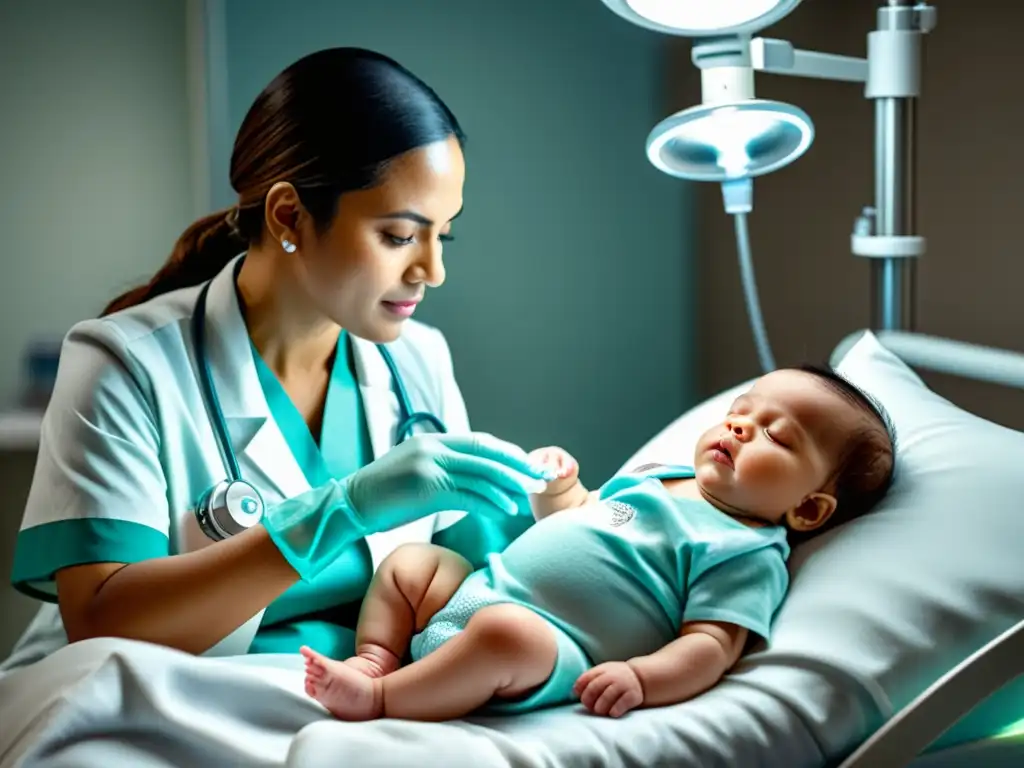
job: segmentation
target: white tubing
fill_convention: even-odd
[[[761,310],[758,295],[753,265],[746,217],[745,213],[734,212],[735,228],[742,285],[750,323],[761,368],[766,373],[775,370],[775,364]]]

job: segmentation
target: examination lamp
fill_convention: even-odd
[[[914,258],[924,253],[925,239],[914,234],[913,199],[915,108],[920,91],[921,37],[936,27],[935,7],[909,0],[888,0],[877,12],[877,29],[868,34],[866,59],[795,49],[788,41],[750,36],[784,17],[799,5],[799,0],[602,0],[612,11],[632,23],[662,33],[696,38],[690,58],[701,71],[702,103],[679,112],[660,122],[649,134],[646,147],[649,161],[662,172],[681,179],[721,183],[726,212],[734,215],[744,293],[761,365],[767,372],[775,367],[760,311],[745,217],[752,209],[752,178],[783,168],[803,155],[814,141],[814,126],[810,117],[798,107],[781,102],[756,98],[754,72],[864,83],[864,96],[875,101],[875,206],[865,208],[856,221],[850,242],[853,254],[874,259],[873,326],[881,330],[913,330]]]
[[[663,33],[691,37],[754,32],[769,26],[788,14],[799,4],[800,0],[605,0],[606,5],[629,22]]]

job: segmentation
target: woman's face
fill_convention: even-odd
[[[442,259],[443,242],[449,238],[452,220],[461,212],[465,169],[463,153],[455,137],[399,155],[387,167],[376,187],[342,194],[333,223],[320,237],[312,229],[309,221],[300,235],[304,244],[297,253],[301,282],[318,311],[354,335],[378,343],[393,341],[400,335],[404,321],[411,317],[427,288],[442,285],[445,275]]]

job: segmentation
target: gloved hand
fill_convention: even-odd
[[[262,522],[275,544],[303,580],[312,580],[348,546],[368,534],[389,530],[441,511],[458,509],[472,514],[495,515],[531,514],[528,493],[541,491],[554,474],[532,463],[522,449],[486,434],[478,433],[467,435],[419,435],[411,438],[345,479],[333,481],[268,508]]]

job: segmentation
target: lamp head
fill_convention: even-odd
[[[702,104],[682,111],[665,119],[652,130],[647,141],[647,156],[651,163],[661,171],[675,177],[697,181],[721,182],[766,174],[784,167],[798,158],[809,148],[814,136],[813,122],[804,111],[794,106],[776,101],[753,99],[730,104]]]
[[[661,33],[692,37],[728,34],[749,34],[771,25],[790,13],[802,0],[602,0],[610,9],[630,22]]]

